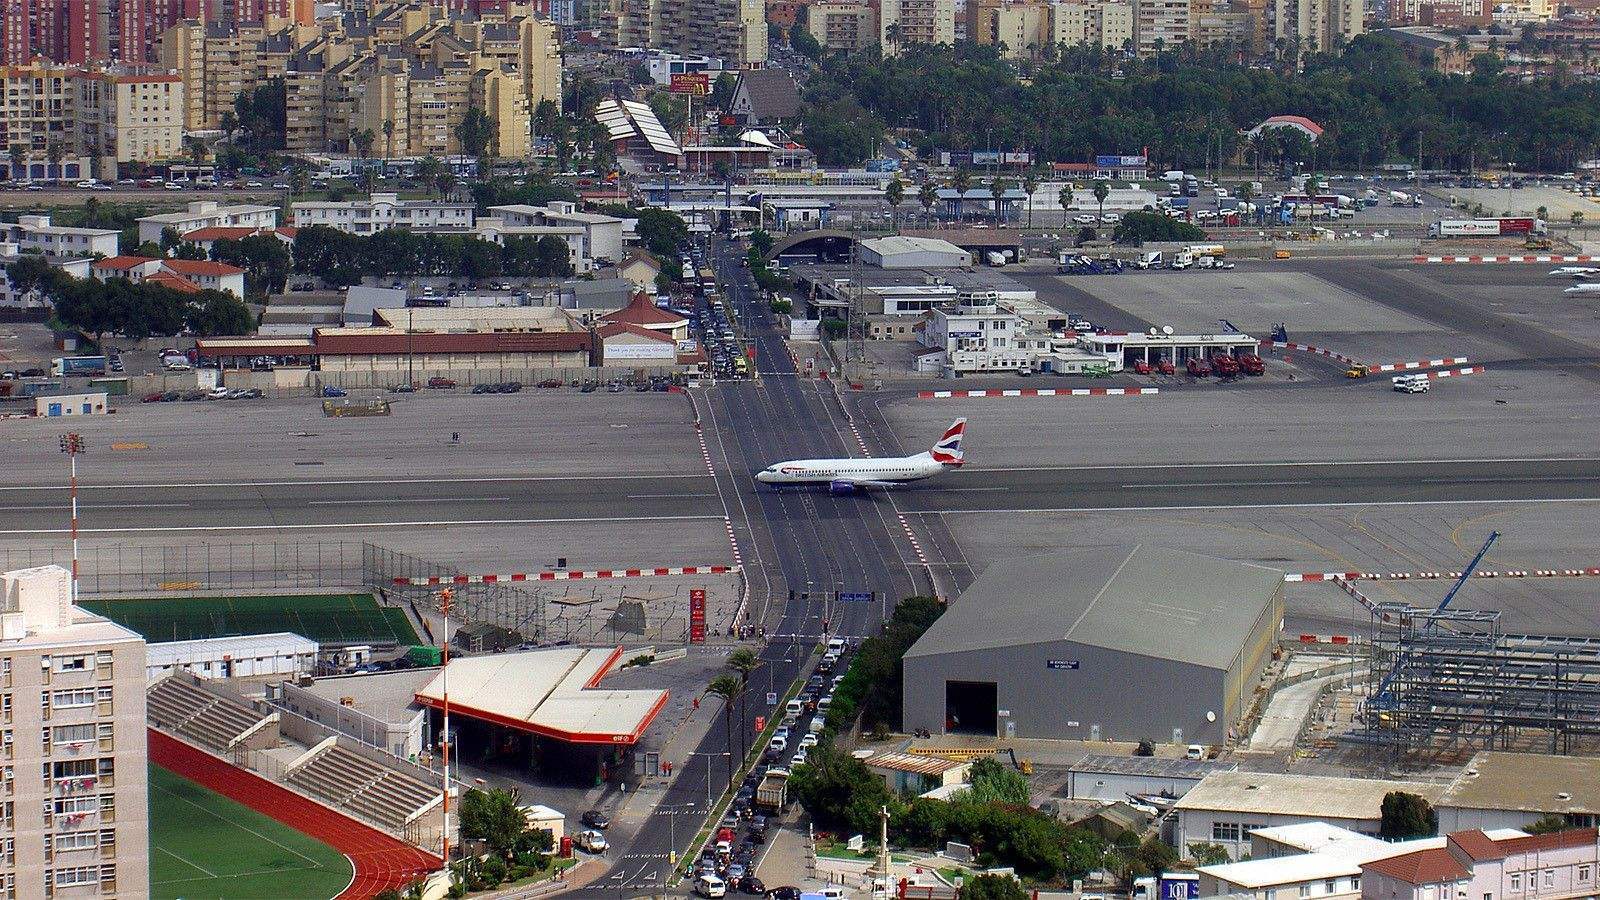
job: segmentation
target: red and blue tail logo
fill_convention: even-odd
[[[961,466],[965,460],[962,448],[962,440],[966,424],[966,419],[957,419],[929,451],[933,461],[949,466]]]

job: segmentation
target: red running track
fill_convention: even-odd
[[[249,771],[236,767],[151,728],[149,734],[149,760],[329,845],[351,859],[355,872],[353,881],[339,896],[339,900],[366,900],[386,888],[399,887],[441,866],[439,858],[262,778]]]

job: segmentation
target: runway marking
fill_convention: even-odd
[[[1268,481],[1254,482],[1244,481],[1222,482],[1178,482],[1162,483],[1122,484],[1118,487],[1125,489],[1151,489],[1201,487],[1239,487],[1312,485],[1312,481],[1301,480],[1299,481]]]
[[[931,488],[931,490],[943,493],[944,492],[1009,492],[1013,488],[1005,487],[963,487],[959,488]]]
[[[1051,513],[1122,512],[1208,510],[1326,508],[1449,505],[1528,503],[1600,503],[1600,497],[1578,497],[1574,498],[1522,498],[1454,500],[1380,501],[1353,501],[1286,503],[1172,505],[1158,506],[1076,507],[948,510],[907,510],[908,514],[927,515]]]
[[[453,503],[478,501],[495,502],[508,502],[513,498],[507,497],[449,497],[447,498],[386,498],[331,500],[312,500],[306,501],[306,505],[323,505],[327,506],[340,505],[401,504],[418,503]]]
[[[1344,467],[1389,465],[1540,463],[1582,462],[1595,463],[1600,462],[1600,457],[1531,457],[1527,458],[1447,458],[1425,459],[1386,459],[1339,461],[1283,461],[1194,463],[1109,464],[1070,466],[985,466],[968,464],[964,474],[990,472],[1058,472],[1110,470],[1224,469],[1229,468],[1283,468]],[[955,477],[962,477],[964,473],[958,472]]]
[[[672,494],[668,493],[666,494],[634,494],[626,495],[627,499],[662,499],[695,498],[713,497],[718,495],[714,493],[684,493]]]
[[[184,503],[156,503],[150,504],[131,503],[127,504],[83,504],[80,508],[84,510],[119,509],[189,508],[192,504]],[[0,506],[0,511],[57,511],[64,508],[64,504],[54,504],[52,505],[24,506]]]
[[[424,521],[317,523],[206,526],[146,526],[126,528],[79,528],[79,534],[156,533],[246,531],[263,530],[322,530],[346,528],[454,527],[461,526],[566,524],[712,520],[724,518],[716,515],[664,515],[658,516],[587,517],[575,518],[444,520]],[[70,529],[18,529],[0,531],[0,535],[54,535],[70,533]]]
[[[532,476],[497,476],[446,478],[310,480],[216,482],[154,483],[80,484],[79,490],[253,487],[341,486],[410,484],[499,483],[557,481],[594,481],[650,479],[700,479],[708,476],[691,473],[656,473],[642,472],[634,475],[567,475]],[[65,491],[64,485],[34,485],[30,486],[2,486],[0,491]]]

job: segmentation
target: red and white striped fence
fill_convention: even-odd
[[[1457,263],[1577,263],[1600,262],[1600,256],[1584,255],[1440,255],[1436,256],[1415,256],[1413,262],[1418,263],[1450,264]]]
[[[987,390],[921,391],[918,395],[919,399],[975,398],[989,397],[1040,397],[1063,396],[1126,396],[1153,395],[1159,393],[1159,389],[1152,387],[1133,387],[1127,388],[1028,389]]]
[[[1371,371],[1380,372],[1390,372],[1458,365],[1468,362],[1467,357],[1448,357],[1421,361],[1386,364],[1377,366]]]
[[[1459,578],[1462,573],[1442,571],[1406,573],[1354,572],[1307,572],[1286,574],[1284,580],[1290,582],[1354,581],[1361,580],[1438,580]],[[1585,568],[1518,570],[1480,570],[1472,573],[1473,578],[1511,578],[1600,577],[1600,567]]]
[[[1432,380],[1462,376],[1481,373],[1485,371],[1485,367],[1480,365],[1441,371],[1422,373],[1426,378]]]
[[[1328,349],[1291,342],[1267,341],[1261,341],[1259,346],[1277,349],[1288,349],[1311,353],[1331,358],[1350,365],[1359,365],[1358,361],[1350,357]]]
[[[588,579],[610,579],[667,576],[726,574],[737,573],[741,567],[737,565],[714,565],[580,571],[549,571],[503,575],[489,573],[409,578],[399,577],[392,579],[393,585],[426,587],[473,584],[492,584],[506,582],[558,581]]]

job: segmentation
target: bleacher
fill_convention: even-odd
[[[217,751],[227,751],[232,741],[266,718],[243,703],[230,700],[201,687],[188,677],[174,675],[157,681],[147,692],[147,718],[153,726]]]
[[[335,744],[331,745],[290,772],[287,781],[293,786],[395,832],[400,831],[410,816],[439,797],[439,790],[423,781],[395,770]]]

